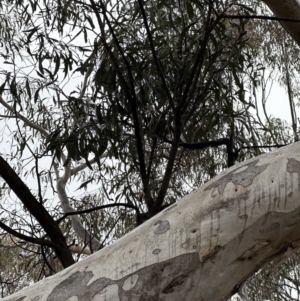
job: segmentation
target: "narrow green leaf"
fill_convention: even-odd
[[[28,79],[26,79],[26,81],[25,85],[29,100],[30,98],[31,100],[32,95],[31,97],[31,89],[30,88]]]
[[[82,188],[86,187],[87,185],[88,184],[92,182],[93,180],[93,178],[90,179],[82,183],[79,187],[80,188],[78,188],[74,191],[80,190]]]

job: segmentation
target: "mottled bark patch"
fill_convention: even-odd
[[[250,186],[257,175],[261,173],[266,169],[269,164],[265,164],[258,166],[255,165],[259,162],[259,158],[245,165],[243,165],[244,170],[238,171],[242,167],[237,167],[237,168],[229,172],[225,175],[219,179],[215,181],[206,187],[205,190],[209,190],[214,188],[218,188],[219,193],[221,194],[224,192],[226,185],[230,182],[231,182],[235,185],[239,185],[245,187]]]
[[[300,174],[300,161],[297,160],[293,158],[289,158],[288,161],[287,166],[287,170],[289,173],[293,173],[295,172],[299,174]]]
[[[152,253],[154,255],[158,255],[161,251],[161,249],[157,248],[158,249],[154,249]]]
[[[137,272],[139,276],[137,283],[130,291],[125,291],[119,288],[119,296],[120,300],[125,301],[135,300],[144,301],[173,300],[189,300],[194,294],[200,280],[201,275],[202,265],[200,262],[198,253],[190,253],[175,257],[166,261],[151,265],[141,269]]]
[[[125,291],[131,290],[136,284],[138,280],[138,274],[137,274],[129,276],[125,281],[124,281],[122,289]]]
[[[67,300],[73,296],[77,297],[78,301],[90,301],[99,296],[105,300],[106,296],[110,300],[116,300],[128,301],[132,300],[149,301],[166,300],[164,296],[168,295],[168,301],[182,293],[182,300],[188,294],[192,294],[196,287],[200,279],[200,272],[202,268],[202,264],[200,263],[198,253],[190,253],[175,257],[166,261],[154,264],[141,269],[118,280],[114,280],[107,278],[100,278],[89,284],[89,283],[94,274],[90,271],[86,272],[76,272],[60,283],[54,288],[46,301],[63,301]],[[25,297],[17,300],[22,301]]]
[[[164,295],[165,294],[173,293],[176,288],[177,287],[182,285],[185,281],[188,276],[186,275],[181,275],[179,276],[171,281],[172,282],[168,285],[167,286],[163,291]]]
[[[83,300],[88,301],[92,300],[95,295],[102,290],[110,285],[116,284],[114,283],[116,282],[107,278],[101,278],[96,280],[88,285],[89,281],[93,277],[93,273],[89,271],[90,272],[76,272],[63,281],[55,287],[49,296],[48,295],[47,301],[58,301],[56,300],[64,301],[72,297],[72,296],[76,296],[79,301]]]
[[[154,231],[155,234],[162,234],[166,232],[170,229],[170,225],[168,221],[165,220],[165,221],[160,220],[158,221],[154,224],[154,226],[158,226]]]

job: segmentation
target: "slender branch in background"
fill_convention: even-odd
[[[54,220],[50,215],[43,205],[38,202],[32,194],[29,189],[19,177],[16,173],[3,158],[4,157],[0,156],[0,175],[5,181],[31,214],[32,214],[42,227],[53,243],[54,245],[54,249],[63,266],[67,267],[73,264],[74,260],[68,248],[65,238],[62,233],[60,229]]]
[[[218,16],[223,19],[255,19],[266,20],[283,22],[300,23],[300,19],[288,18],[271,16],[255,15],[236,15],[222,14]]]
[[[213,79],[214,74],[213,72],[209,78],[208,78],[206,83],[204,87],[199,96],[195,99],[193,104],[191,108],[187,113],[183,121],[183,124],[187,124],[187,123],[192,116],[195,111],[196,108],[199,103],[205,95],[209,89]],[[185,107],[184,110],[188,108],[186,107]]]
[[[173,173],[173,169],[178,149],[178,145],[180,141],[181,131],[182,133],[181,115],[180,111],[177,107],[175,114],[175,125],[174,136],[169,154],[168,160],[164,175],[162,181],[160,189],[152,207],[150,213],[150,217],[151,217],[158,213],[161,209],[161,207],[166,196],[169,186],[170,181]]]
[[[262,92],[262,105],[264,114],[268,124],[268,128],[264,127],[270,134],[274,142],[274,143],[278,144],[277,141],[276,137],[274,135],[273,131],[271,130],[272,128],[272,124],[269,117],[267,113],[266,104],[269,96],[270,95],[266,93],[267,88],[267,84],[270,77],[270,74],[267,78],[265,82],[264,80],[265,76],[265,69],[263,69],[262,72],[261,88]]]
[[[36,156],[34,156],[35,160],[35,168],[37,177],[38,187],[38,191],[39,199],[40,203],[43,203],[43,201],[41,189],[41,184],[39,171],[38,166],[38,157]]]
[[[122,215],[121,213],[114,223],[110,230],[106,235],[104,239],[103,238],[100,248],[101,250],[104,246],[105,241],[107,240],[111,232],[112,232],[116,225],[118,223],[122,216]]]
[[[215,147],[228,144],[230,139],[228,138],[222,138],[220,139],[215,140],[211,141],[208,141],[196,143],[191,143],[179,142],[179,146],[183,147],[187,149],[196,150],[203,149],[209,147]],[[168,140],[169,139],[164,139],[164,141],[170,144],[172,144],[172,141]]]
[[[55,245],[52,241],[46,239],[38,238],[33,238],[35,237],[25,235],[20,233],[4,224],[4,223],[0,221],[0,227],[8,233],[18,238],[27,242],[28,242],[39,245],[45,245],[54,249]]]
[[[299,32],[299,28],[296,24],[300,22],[299,16],[298,10],[299,12],[299,5],[296,0],[294,1],[270,1],[272,2],[264,0],[262,1],[266,3],[276,16],[249,15],[228,15],[224,14],[220,16],[226,19],[258,19],[263,20],[278,21],[283,27],[293,38],[300,46]],[[288,3],[288,2],[290,2],[290,8]],[[288,18],[290,17],[297,17],[295,18]],[[276,17],[280,15],[282,17]]]
[[[87,69],[86,73],[85,73],[81,90],[79,95],[78,98],[82,100],[84,98],[88,83],[88,80],[91,75],[94,68],[94,66],[93,62],[96,55],[95,49],[85,62],[86,65],[91,60],[90,65]],[[77,124],[79,118],[76,116],[73,121],[73,125],[71,128],[73,129],[70,131],[70,135],[75,131]]]
[[[157,143],[157,136],[155,136],[153,140],[152,147],[151,145],[151,149],[148,165],[147,172],[147,176],[148,180],[150,178],[152,163],[153,163],[154,155]]]
[[[179,105],[178,104],[179,108],[183,112],[185,111],[189,104],[189,100],[192,96],[191,90],[192,91],[194,91],[195,86],[196,88],[196,83],[198,82],[198,78],[203,65],[205,54],[206,48],[209,41],[209,38],[211,33],[215,27],[217,23],[217,21],[212,22],[212,7],[210,4],[209,7],[207,15],[205,22],[205,31],[203,39],[201,43],[200,49],[198,51],[196,56],[195,61],[191,70],[181,99]]]
[[[271,74],[269,74],[265,81],[265,70],[263,67],[262,71],[262,75],[260,80],[262,92],[262,99],[261,99],[263,110],[268,126],[268,128],[262,121],[259,112],[259,102],[258,97],[256,91],[257,89],[255,85],[251,86],[252,95],[254,98],[255,105],[256,111],[256,117],[259,122],[260,126],[265,130],[263,131],[269,132],[275,144],[276,140],[274,136],[273,131],[271,131],[270,122],[269,116],[266,115],[266,111],[265,104],[270,94],[271,89],[273,85],[273,81],[271,81],[271,82],[268,93],[266,93],[266,89],[268,82],[271,78]],[[251,133],[256,143],[256,145],[258,144],[257,139],[254,137],[259,135],[254,131],[252,127],[251,128]],[[247,113],[248,119],[249,121],[250,117],[248,110]]]
[[[75,175],[80,171],[84,169],[88,166],[87,163],[84,163],[70,170],[70,174],[71,176]],[[108,157],[108,152],[106,152],[102,154],[99,158],[99,160],[104,158]],[[89,161],[90,166],[91,165],[97,162],[97,160],[98,159],[94,158],[93,159]]]
[[[107,208],[118,207],[123,207],[132,209],[136,211],[138,211],[138,208],[135,206],[125,203],[117,203],[113,204],[110,204],[98,206],[91,208],[83,210],[71,212],[64,213],[64,215],[55,222],[58,224],[67,217],[69,216],[76,215],[84,214],[85,213],[89,213]]]
[[[30,121],[25,117],[21,114],[17,112],[14,111],[16,110],[4,101],[1,95],[0,96],[0,103],[12,113],[15,114],[15,117],[21,120],[27,125],[33,129],[37,130],[39,132],[44,136],[47,138],[49,135],[47,131],[43,128],[41,126],[37,125],[34,123]]]
[[[292,89],[290,73],[289,66],[289,62],[287,54],[285,45],[282,45],[282,49],[284,58],[284,62],[286,74],[286,82],[288,94],[289,101],[291,114],[294,139],[295,142],[299,140],[298,134],[297,131],[297,116],[295,108],[295,106],[293,98],[293,89]]]
[[[127,84],[124,76],[120,70],[121,70],[114,55],[104,39],[104,33],[105,31],[96,5],[94,0],[90,0],[94,11],[95,11],[98,22],[102,32],[101,40],[105,48],[108,52],[110,56],[115,67],[116,72],[121,82],[130,105],[134,124],[134,130],[136,139],[136,143],[138,158],[139,165],[145,196],[146,203],[149,208],[152,206],[152,198],[151,193],[149,187],[149,180],[147,177],[145,159],[144,152],[144,148],[142,128],[140,125],[137,100],[135,92],[135,86],[130,64],[129,63],[121,46],[114,32],[114,30],[107,15],[105,6],[101,0],[100,5],[103,12],[104,19],[105,19],[111,34],[128,72],[130,86],[129,88]]]
[[[152,36],[147,19],[147,18],[143,3],[143,0],[138,0],[139,5],[142,15],[144,24],[147,34],[149,41],[150,46],[154,61],[157,70],[160,77],[162,81],[163,86],[168,98],[171,107],[172,107],[174,113],[175,111],[175,105],[169,89],[164,75],[162,69],[160,65],[160,62],[156,52]]]
[[[53,273],[54,275],[55,271],[52,266],[49,262],[46,254],[44,250],[44,246],[41,246],[41,252],[43,259],[43,265],[46,265],[51,272],[52,275]]]
[[[3,115],[0,114],[0,117],[5,118],[14,118],[15,120],[15,116]]]
[[[277,145],[267,145],[253,146],[249,146],[241,147],[239,150],[239,151],[243,149],[249,149],[264,148],[279,148],[284,147],[290,144],[279,144]]]
[[[19,125],[19,119],[17,116],[17,112],[15,107],[14,106],[14,111],[16,122],[17,127],[22,140],[23,140],[24,145],[25,144],[35,160],[35,167],[37,179],[38,185],[38,191],[39,201],[42,205],[43,201],[43,200],[41,192],[41,188],[40,177],[38,169],[38,157],[31,148],[28,144],[25,138],[22,134],[22,132]]]
[[[205,149],[209,147],[216,147],[220,146],[225,145],[227,149],[228,161],[228,166],[232,166],[236,160],[239,153],[242,149],[250,149],[271,148],[279,148],[287,145],[280,144],[270,145],[250,146],[240,147],[239,149],[235,150],[233,148],[233,140],[230,138],[222,138],[220,139],[196,143],[189,143],[181,142],[179,143],[179,147],[181,147],[192,150],[198,150]],[[172,141],[168,140],[169,139],[164,139],[164,141],[172,145]]]
[[[204,41],[202,41],[201,46],[196,56],[196,59],[191,71],[189,78],[180,101],[174,111],[174,118],[175,126],[174,135],[171,148],[169,154],[167,165],[165,171],[160,189],[151,211],[151,216],[156,214],[160,209],[162,205],[166,195],[172,175],[173,167],[177,152],[183,125],[184,123],[183,119],[183,115],[184,111],[188,108],[189,103],[189,99],[191,96],[191,86],[192,88],[192,93],[195,86],[199,76],[202,66],[204,60],[204,56],[211,31],[212,31],[218,22],[211,19],[212,12],[212,8],[213,7],[209,6],[209,10],[207,16],[207,20],[205,30]]]
[[[93,52],[90,56],[85,62],[86,65],[89,62],[87,61],[91,61],[90,64],[91,64],[88,68],[85,74],[82,86],[81,91],[79,95],[79,98],[82,99],[84,97],[86,89],[87,89],[88,81],[89,78],[92,73],[94,66],[93,61],[96,55],[96,53],[94,50]]]

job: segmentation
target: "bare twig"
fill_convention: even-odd
[[[37,130],[39,132],[44,136],[47,138],[49,135],[47,131],[45,129],[38,125],[32,122],[25,117],[21,114],[17,112],[15,112],[14,108],[9,105],[9,104],[5,102],[1,95],[0,96],[0,103],[12,113],[16,115],[17,118],[21,120],[27,125],[33,129]]]

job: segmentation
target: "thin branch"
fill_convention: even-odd
[[[215,147],[228,144],[230,139],[228,138],[223,138],[215,140],[211,141],[208,141],[196,143],[189,143],[181,142],[180,141],[179,146],[183,147],[187,149],[196,150],[203,149],[209,147]],[[172,141],[168,140],[169,139],[164,139],[164,141],[170,144],[172,144]]]
[[[148,36],[150,46],[154,61],[159,75],[162,81],[162,83],[166,93],[169,100],[169,102],[173,110],[174,111],[175,111],[175,107],[174,102],[167,84],[165,77],[161,68],[159,60],[157,56],[154,44],[147,19],[146,13],[143,4],[143,0],[138,0],[139,5],[143,18],[145,28],[147,32],[147,36]]]
[[[193,91],[196,84],[201,71],[204,59],[204,56],[209,39],[211,33],[217,24],[219,20],[218,17],[216,21],[214,21],[211,17],[212,13],[212,9],[210,5],[207,17],[205,21],[205,31],[203,39],[201,42],[201,46],[196,56],[195,61],[186,84],[185,88],[183,92],[182,99],[180,104],[180,108],[182,108],[184,112],[188,106],[189,102],[189,98],[192,97],[191,90]]]
[[[173,172],[173,170],[174,164],[178,149],[178,145],[180,141],[181,130],[182,128],[181,119],[181,115],[178,109],[176,109],[175,116],[175,127],[174,136],[171,148],[170,150],[167,164],[159,192],[151,209],[150,216],[153,216],[161,210],[161,207],[165,198]]]
[[[4,118],[14,118],[15,120],[15,116],[8,115],[4,115],[0,114],[0,119],[1,117]]]
[[[4,224],[4,223],[0,221],[0,227],[8,233],[22,240],[35,244],[41,245],[45,245],[54,249],[55,245],[52,241],[40,238],[36,238],[22,234]]]
[[[137,212],[138,210],[139,209],[135,206],[125,203],[117,203],[115,204],[110,204],[98,206],[84,210],[79,211],[69,212],[65,213],[62,217],[57,220],[56,223],[58,224],[67,217],[73,215],[78,215],[86,213],[90,213],[95,211],[100,210],[107,208],[116,207],[124,207],[136,210]]]
[[[289,67],[289,62],[287,53],[286,48],[283,44],[282,46],[282,50],[284,55],[284,60],[286,75],[286,82],[288,94],[289,101],[291,114],[292,121],[292,125],[294,137],[294,140],[295,142],[299,140],[298,134],[297,131],[297,116],[295,108],[293,91],[291,83],[291,79]]]
[[[187,124],[187,123],[191,117],[193,115],[198,104],[201,100],[202,98],[208,91],[212,82],[215,72],[212,72],[211,76],[208,79],[203,89],[200,94],[194,101],[191,108],[187,113],[183,121],[183,124]],[[184,109],[187,109],[189,104],[188,100]],[[194,86],[190,89],[194,90],[195,88],[195,86]],[[192,92],[194,92],[193,90]]]
[[[84,163],[70,170],[71,177],[73,175],[75,175],[80,171],[84,169],[88,166],[87,163]],[[108,152],[106,152],[102,154],[99,158],[100,159],[106,158],[108,156]],[[97,162],[97,160],[98,159],[94,158],[93,159],[89,161],[90,166],[91,165]]]
[[[21,120],[27,125],[33,129],[37,130],[39,132],[44,136],[47,138],[49,135],[47,131],[45,129],[38,125],[32,122],[25,117],[21,114],[17,112],[15,112],[14,108],[9,105],[9,104],[4,101],[1,95],[0,96],[0,103],[12,113],[17,115],[16,116],[16,117]]]
[[[112,226],[110,230],[106,235],[101,244],[99,249],[102,249],[104,246],[105,241],[107,240],[111,232],[112,232],[116,225],[118,223],[122,216],[122,213],[115,222],[113,226]]]
[[[150,178],[152,163],[153,163],[154,155],[156,147],[157,141],[157,136],[154,136],[153,142],[151,148],[150,156],[149,159],[147,171],[147,176],[148,180]]]
[[[227,19],[257,19],[266,20],[283,22],[300,23],[300,19],[288,18],[271,16],[255,15],[232,15],[222,14],[224,15],[219,15],[220,18]]]
[[[151,193],[149,187],[149,180],[147,177],[146,167],[144,154],[144,150],[142,128],[141,129],[137,108],[138,108],[136,96],[135,91],[135,87],[130,65],[116,36],[113,28],[109,20],[107,15],[105,6],[101,0],[100,5],[102,9],[104,18],[105,22],[106,21],[114,42],[126,66],[128,73],[130,83],[130,87],[128,86],[115,57],[105,39],[105,32],[104,25],[100,17],[98,8],[94,1],[95,0],[90,0],[93,9],[96,15],[97,20],[101,31],[101,41],[105,49],[108,53],[115,68],[115,70],[120,80],[125,93],[131,107],[132,115],[134,124],[134,128],[137,151],[140,170],[145,196],[146,202],[149,206],[151,198],[152,200]]]
[[[269,145],[253,146],[247,146],[239,148],[239,150],[237,151],[239,151],[243,149],[255,149],[260,148],[258,149],[263,148],[279,148],[289,145],[287,144],[277,144],[273,145]]]
[[[102,9],[104,14],[104,18],[105,18],[115,43],[119,51],[128,71],[131,89],[131,94],[128,90],[127,96],[130,104],[134,125],[134,129],[139,164],[141,176],[145,194],[145,198],[148,208],[152,199],[149,187],[149,180],[147,177],[146,166],[145,162],[144,149],[143,137],[142,128],[140,124],[140,120],[138,112],[138,106],[135,91],[134,81],[133,76],[131,71],[131,67],[128,61],[116,36],[108,18],[106,14],[106,10],[102,2],[101,3]],[[123,74],[119,73],[124,78]]]
[[[62,233],[60,229],[52,217],[42,204],[40,204],[32,194],[29,189],[16,173],[4,159],[0,155],[0,175],[28,210],[32,214],[42,227],[49,237],[54,244],[55,251],[61,262],[64,267],[68,267],[74,263],[74,260],[67,246],[65,238]]]
[[[83,82],[82,89],[79,95],[79,98],[82,99],[83,99],[88,84],[88,80],[93,70],[94,66],[93,61],[96,54],[96,53],[94,50],[93,53],[91,55],[85,62],[86,63],[90,60],[91,60],[91,64],[88,68],[85,74]]]
[[[179,145],[180,146],[187,149],[194,150],[198,150],[203,149],[209,147],[215,147],[223,145],[228,145],[228,144],[230,140],[229,138],[222,138],[220,139],[196,143],[192,143],[180,142]],[[274,145],[267,145],[249,146],[245,146],[238,149],[238,151],[245,149],[265,148],[278,148],[286,146],[286,144],[276,144]],[[169,139],[164,139],[164,141],[170,144],[172,144],[172,141],[168,140]]]
[[[35,155],[35,166],[37,178],[38,186],[38,191],[39,199],[40,203],[43,203],[42,193],[41,184],[40,176],[38,166],[38,159]]]
[[[55,171],[57,176],[58,176],[56,188],[61,204],[61,206],[65,214],[72,212],[76,212],[76,210],[70,205],[69,200],[65,188],[67,182],[71,175],[70,166],[70,161],[65,167],[65,171],[62,177],[59,177],[59,173],[58,168],[56,164],[54,164]],[[83,240],[85,244],[90,245],[91,250],[95,251],[99,249],[100,243],[83,225],[79,217],[77,216],[72,216],[71,220],[72,222],[72,226],[76,234]]]
[[[46,265],[53,275],[55,272],[55,271],[49,262],[47,258],[47,256],[44,250],[44,248],[42,245],[40,249],[41,250],[41,254],[43,259],[43,270],[45,265]],[[42,274],[42,271],[41,272]]]

